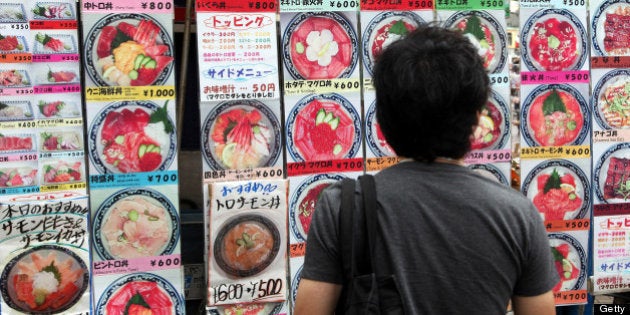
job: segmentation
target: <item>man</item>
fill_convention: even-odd
[[[463,159],[470,147],[470,139],[481,110],[489,95],[489,79],[475,48],[460,33],[433,26],[422,27],[386,48],[376,62],[373,81],[376,90],[377,118],[385,137],[397,155],[408,159],[375,175],[378,209],[378,226],[376,252],[380,254],[375,269],[387,266],[398,279],[406,314],[421,314],[504,315],[511,299],[515,315],[546,315],[555,313],[552,289],[559,279],[552,262],[549,244],[541,217],[531,202],[518,192],[477,174],[463,165]],[[344,281],[339,240],[339,220],[341,185],[335,184],[325,191],[319,199],[307,240],[306,254],[294,310],[295,314],[330,314],[334,312]],[[357,206],[361,206],[361,188],[356,188],[355,195]]]

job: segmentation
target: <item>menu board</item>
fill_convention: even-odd
[[[0,233],[0,246],[2,250],[0,257],[0,313],[5,314],[59,313],[70,314],[85,314],[90,312],[90,246],[88,226],[88,201],[86,196],[65,198],[61,195],[52,193],[22,198],[0,203],[0,213],[3,218],[3,227]]]
[[[521,190],[534,204],[539,211],[546,225],[554,263],[561,280],[553,289],[556,305],[583,304],[587,302],[587,287],[586,274],[588,269],[590,228],[594,183],[591,177],[591,140],[592,128],[589,101],[589,55],[586,19],[587,9],[584,4],[555,1],[545,3],[523,0],[520,3],[521,85],[520,89],[521,99],[520,126],[521,142]]]
[[[221,182],[211,184],[209,209],[207,213],[209,224],[210,250],[208,254],[208,293],[207,302],[209,306],[230,305],[245,303],[283,302],[286,298],[287,290],[287,192],[287,180],[260,180]]]
[[[590,9],[591,73],[591,106],[593,113],[593,189],[594,193],[593,250],[593,275],[592,280],[593,294],[601,294],[626,291],[630,290],[630,280],[627,276],[628,247],[626,235],[630,220],[630,205],[626,191],[626,179],[630,174],[626,168],[626,161],[630,158],[627,147],[630,136],[627,131],[627,123],[624,118],[625,109],[630,103],[628,96],[630,85],[630,74],[628,70],[630,63],[630,44],[627,40],[627,30],[624,26],[630,25],[630,4],[623,1],[602,1],[590,4]]]
[[[91,228],[92,232],[93,308],[98,313],[116,313],[132,309],[138,312],[149,310],[178,314],[185,313],[181,262],[178,180],[178,165],[174,78],[173,3],[168,1],[146,3],[139,1],[115,1],[106,3],[85,2],[82,6],[83,45],[82,50],[86,81],[85,89],[87,130],[87,152],[89,164]]]

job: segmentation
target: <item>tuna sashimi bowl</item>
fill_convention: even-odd
[[[168,170],[175,157],[176,149],[176,133],[174,129],[175,125],[168,112],[168,99],[161,106],[151,101],[129,101],[115,102],[107,105],[98,113],[90,128],[90,133],[88,137],[89,155],[94,165],[100,173],[131,173],[161,171]]]

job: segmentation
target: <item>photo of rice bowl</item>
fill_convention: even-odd
[[[362,36],[362,48],[363,62],[368,72],[372,74],[374,60],[380,53],[386,47],[393,42],[405,36],[405,35],[419,26],[426,23],[418,14],[410,11],[385,11],[375,16],[367,25]]]
[[[104,315],[140,315],[149,314],[172,315],[185,315],[185,303],[182,296],[174,286],[164,278],[155,274],[142,272],[129,274],[121,277],[112,282],[105,290],[96,303],[95,311],[99,314]]]
[[[173,68],[173,41],[169,33],[160,22],[150,15],[135,13],[118,13],[105,16],[94,25],[87,34],[86,44],[84,52],[84,62],[88,75],[97,86],[139,86],[162,85],[170,78]]]
[[[323,190],[346,177],[338,174],[330,174],[324,173],[314,175],[307,178],[298,184],[297,188],[291,195],[289,202],[289,222],[291,230],[296,239],[302,242],[306,241],[310,226],[313,217],[317,202]]]
[[[95,212],[93,226],[94,249],[100,258],[105,260],[118,259],[128,259],[164,255],[172,253],[178,244],[179,234],[179,219],[176,208],[168,198],[158,191],[147,188],[128,188],[115,193],[103,202]]]
[[[604,129],[625,129],[630,128],[630,70],[626,69],[615,69],[605,74],[595,85],[593,89],[592,100],[594,115],[595,119],[600,127]]]
[[[174,129],[175,124],[168,112],[168,99],[161,106],[151,101],[121,101],[108,104],[97,114],[92,123],[88,137],[88,150],[90,159],[100,174],[150,172],[168,170],[176,155],[176,133]]]
[[[342,14],[335,12],[303,12],[294,16],[288,24],[282,35],[283,59],[286,68],[293,79],[306,80],[344,78],[351,76],[358,62],[358,38],[354,26]]]
[[[593,34],[592,37],[592,42],[594,49],[593,55],[606,56],[630,56],[630,3],[622,0],[606,0],[601,2],[592,15],[591,29]]]
[[[286,124],[287,148],[290,155],[295,161],[323,161],[353,157],[358,153],[358,149],[361,143],[361,120],[357,111],[350,101],[339,94],[332,93],[328,94],[313,94],[307,95],[297,102],[288,115]]]
[[[268,267],[276,258],[280,249],[280,236],[278,228],[274,222],[270,218],[257,214],[242,214],[231,218],[222,225],[214,235],[213,254],[211,259],[215,261],[219,268],[226,273],[231,276],[240,278],[252,276],[260,273]]]
[[[586,280],[587,257],[584,249],[577,239],[566,233],[549,233],[548,236],[555,268],[561,280],[552,288],[553,292],[567,291],[583,289],[583,286]]]
[[[534,204],[541,214],[544,220],[565,220],[582,219],[586,217],[591,205],[591,188],[589,179],[582,169],[575,164],[567,160],[560,159],[558,160],[549,160],[535,166],[524,178],[521,190]]]
[[[580,70],[588,57],[586,33],[585,28],[579,18],[569,10],[557,9],[541,9],[528,18],[523,27],[520,40],[522,49],[523,62],[530,71],[557,71]]]
[[[497,73],[502,72],[506,64],[508,56],[507,47],[507,34],[504,28],[495,17],[485,11],[477,10],[460,11],[447,18],[443,23],[444,27],[461,31],[464,35],[477,49],[478,53],[484,61],[484,67],[491,73]]]
[[[255,100],[236,100],[223,102],[214,107],[206,117],[202,126],[203,149],[202,154],[207,164],[213,169],[243,169],[273,166],[276,162],[281,152],[281,142],[280,123],[277,117],[265,103]]]
[[[503,148],[508,139],[510,124],[510,112],[506,100],[493,90],[488,100],[481,110],[478,123],[473,132],[471,139],[471,150],[498,149]]]
[[[10,260],[6,265],[1,276],[2,282],[0,286],[3,300],[8,306],[17,311],[32,314],[59,314],[67,310],[79,301],[89,285],[89,273],[86,264],[78,255],[68,248],[55,245],[43,245],[35,247],[31,247]]]
[[[384,136],[376,119],[376,110],[375,101],[373,101],[369,107],[365,115],[365,121],[366,143],[371,152],[377,157],[396,156],[396,154],[387,142]]]
[[[504,173],[500,169],[495,166],[491,164],[473,164],[467,166],[482,176],[498,182],[505,185],[509,185],[510,184]]]
[[[521,113],[521,134],[529,146],[561,146],[582,144],[586,138],[590,128],[589,110],[587,102],[579,91],[572,86],[564,84],[538,85],[534,90],[525,97]]]

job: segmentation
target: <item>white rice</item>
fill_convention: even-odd
[[[161,121],[156,123],[149,123],[144,129],[145,134],[149,136],[159,144],[163,155],[167,153],[170,145],[170,139],[168,135],[164,130],[164,125]]]

